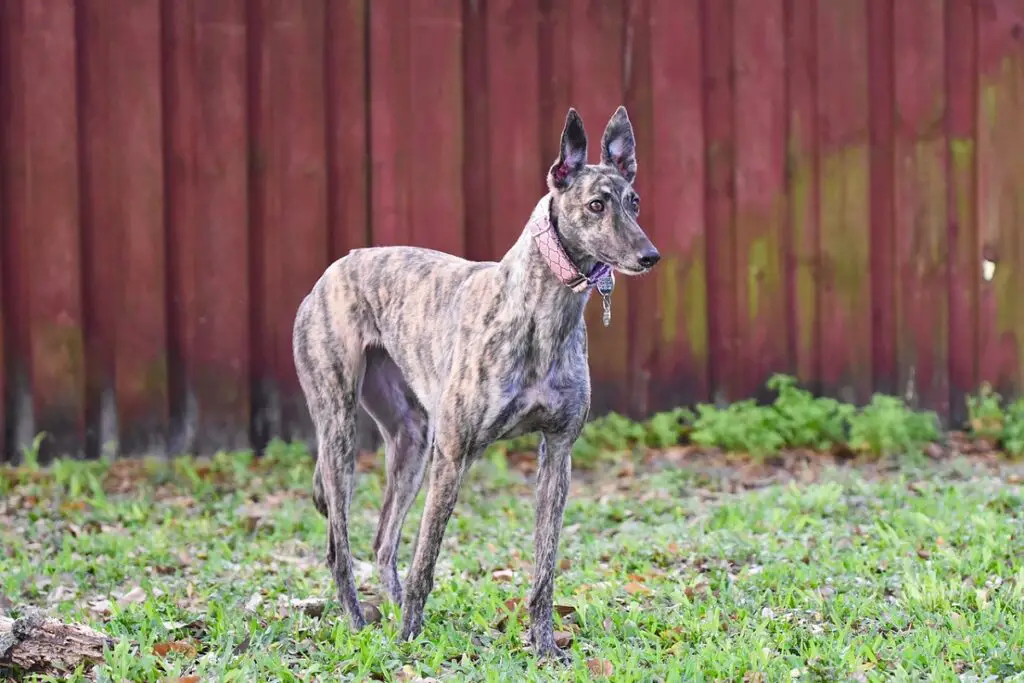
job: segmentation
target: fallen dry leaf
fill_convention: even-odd
[[[526,617],[526,612],[523,608],[521,598],[511,598],[505,601],[503,611],[494,627],[500,631],[504,631],[510,617],[515,616],[519,622],[523,622]]]
[[[377,605],[367,602],[359,602],[363,610],[365,620],[369,624],[381,622],[382,614]]]
[[[502,582],[506,582],[511,581],[516,577],[513,571],[509,569],[500,569],[492,572],[492,579],[496,581]]]
[[[553,608],[556,613],[564,619],[574,615],[576,611],[575,607],[567,605],[560,605],[556,604]]]
[[[161,679],[161,683],[199,683],[201,679],[196,675],[190,675],[186,676],[172,678],[167,678]]]
[[[165,657],[171,652],[184,655],[188,657],[195,657],[196,653],[196,647],[187,641],[169,641],[154,644],[153,649],[153,653],[160,657]]]
[[[395,680],[404,683],[410,682],[418,678],[418,674],[412,666],[406,663],[395,675]]]
[[[263,598],[261,594],[257,592],[252,594],[243,607],[246,611],[253,612],[262,604]]]
[[[141,587],[136,586],[116,600],[119,606],[124,607],[130,604],[139,604],[145,602],[146,598],[146,593]]]
[[[88,603],[88,607],[89,611],[99,616],[109,616],[112,612],[112,602],[108,599],[99,599]]]
[[[293,599],[289,602],[291,607],[300,611],[311,617],[320,618],[324,613],[326,606],[326,600],[319,598],[307,598],[305,599]]]
[[[653,592],[649,587],[641,583],[635,581],[631,581],[624,586],[624,590],[631,595],[643,593],[645,594]]]
[[[562,558],[559,563],[559,568],[563,571],[568,571],[572,566],[571,560],[567,558]]]
[[[684,589],[684,593],[688,599],[692,599],[697,596],[703,595],[708,592],[709,586],[706,582],[701,581],[693,585],[688,586]]]
[[[614,667],[610,661],[596,658],[593,658],[586,661],[588,669],[593,676],[600,677],[610,677],[614,671]]]
[[[564,649],[569,647],[573,641],[573,633],[566,631],[555,631],[554,636],[555,642],[558,647]]]

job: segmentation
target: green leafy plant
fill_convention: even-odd
[[[1009,454],[1018,457],[1024,455],[1024,397],[1015,401],[1007,410],[1001,442],[1003,449]]]
[[[1004,414],[1001,395],[993,391],[989,384],[984,383],[977,396],[967,396],[966,401],[970,431],[974,436],[999,441],[1003,432]]]
[[[1004,406],[1004,398],[987,383],[982,385],[978,395],[967,397],[966,402],[968,413],[969,429],[972,436],[989,440],[1009,455],[1016,456],[1024,455],[1024,398],[1018,399],[1010,405]]]
[[[935,412],[913,412],[900,398],[879,394],[874,394],[869,404],[849,418],[850,429],[849,444],[853,450],[878,455],[886,455],[910,452],[919,452],[927,444],[939,438],[938,420]]]
[[[697,415],[690,438],[695,443],[703,446],[720,448],[732,452],[746,452],[756,457],[761,457],[785,447],[785,440],[778,431],[775,416],[771,409],[759,405],[752,398],[735,402],[723,409],[707,404],[697,405]]]
[[[778,396],[773,404],[775,426],[787,447],[826,450],[845,440],[848,420],[856,412],[854,406],[824,397],[816,398],[808,391],[797,386],[795,378],[786,375],[776,374],[767,383],[768,388],[777,392]]]

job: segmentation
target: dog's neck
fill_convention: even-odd
[[[590,288],[582,292],[575,292],[557,277],[542,253],[528,224],[516,242],[500,261],[499,270],[505,278],[505,286],[509,302],[525,311],[544,312],[543,318],[554,333],[566,336],[573,331],[582,318],[585,306],[590,296]],[[576,268],[588,274],[596,264],[596,259],[581,256],[559,236],[562,244]],[[557,236],[559,219],[555,203],[551,202],[549,219]]]

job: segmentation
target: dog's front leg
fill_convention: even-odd
[[[564,662],[569,661],[569,655],[556,646],[553,628],[553,585],[558,545],[571,474],[571,449],[576,436],[561,435],[546,435],[542,440],[538,451],[539,461],[536,489],[535,556],[534,578],[529,601],[531,625],[530,635],[536,655],[540,657],[555,657]]]
[[[401,640],[409,640],[416,637],[422,630],[424,605],[433,585],[434,570],[446,526],[455,506],[461,481],[468,462],[467,454],[461,446],[452,447],[442,443],[435,443],[432,460],[429,485],[413,558],[405,583],[405,595],[401,606],[402,612]]]

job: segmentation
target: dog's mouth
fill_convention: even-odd
[[[622,264],[617,264],[612,267],[617,271],[628,276],[636,276],[645,274],[651,271],[651,267],[644,268],[636,264],[630,265],[629,266]]]

